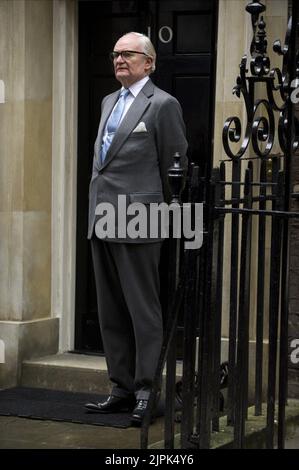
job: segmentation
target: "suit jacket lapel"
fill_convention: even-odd
[[[102,169],[111,161],[125,141],[129,135],[133,130],[150,104],[149,98],[153,93],[153,88],[154,86],[150,79],[143,88],[139,93],[130,107],[128,111],[116,132],[110,147],[107,152],[105,160],[101,168]]]

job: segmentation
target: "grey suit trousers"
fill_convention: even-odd
[[[135,393],[138,399],[147,394],[152,384],[162,345],[163,333],[162,315],[159,294],[159,264],[162,242],[146,243],[120,243],[106,242],[99,239],[94,235],[91,240],[92,254],[95,273],[99,318],[109,377],[113,384],[112,395],[123,397]]]

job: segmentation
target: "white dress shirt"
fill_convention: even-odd
[[[126,99],[125,107],[123,113],[121,117],[120,124],[130,107],[136,97],[147,82],[149,80],[149,76],[145,76],[147,77],[144,77],[140,80],[136,82],[129,87],[130,92]],[[123,87],[122,87],[121,91],[125,88]]]
[[[145,76],[147,77],[144,77],[140,80],[136,82],[129,87],[130,92],[126,99],[125,107],[119,123],[119,125],[128,111],[134,100],[138,94],[147,82],[149,80],[149,76]],[[107,133],[107,125],[106,123],[105,131],[103,137],[103,141],[105,140]],[[114,107],[111,112],[112,115],[112,113],[117,103],[117,101]],[[122,86],[121,91],[125,88],[123,87]],[[108,118],[107,123],[109,119],[110,118]]]

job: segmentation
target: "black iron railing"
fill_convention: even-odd
[[[219,420],[224,414],[227,418],[227,425],[233,428],[233,448],[245,447],[245,429],[249,406],[255,405],[255,415],[263,415],[262,403],[266,403],[265,427],[266,431],[266,447],[274,448],[276,406],[278,414],[278,447],[284,447],[285,429],[285,410],[287,394],[288,334],[288,226],[290,217],[299,217],[299,213],[289,211],[290,192],[290,176],[292,157],[298,146],[298,124],[295,119],[291,100],[292,80],[299,77],[298,55],[296,49],[296,37],[298,29],[298,2],[292,2],[292,17],[289,21],[284,48],[275,40],[274,51],[283,56],[283,67],[271,69],[267,52],[266,23],[261,15],[266,7],[259,1],[251,1],[246,8],[252,19],[253,32],[249,75],[246,56],[242,58],[239,75],[233,93],[244,100],[247,117],[243,140],[241,119],[233,115],[226,120],[223,131],[223,145],[228,158],[222,161],[219,168],[214,168],[209,178],[198,174],[198,167],[191,165],[188,182],[189,200],[191,204],[204,202],[204,243],[200,249],[182,251],[176,239],[170,241],[169,309],[164,341],[155,383],[150,399],[150,406],[141,431],[141,447],[148,447],[148,431],[164,365],[167,363],[165,426],[165,448],[173,448],[175,444],[175,404],[178,393],[176,378],[176,333],[178,313],[184,311],[183,377],[180,384],[181,416],[179,448],[210,448],[212,433],[219,430]],[[221,352],[223,307],[222,302],[224,281],[229,284],[228,329],[228,365],[227,398],[223,408],[221,373],[224,367]],[[170,183],[177,201],[183,186],[183,173],[177,155],[170,173]],[[254,355],[250,349],[251,323],[255,315]],[[255,363],[254,384],[249,384],[249,367]],[[281,153],[272,155],[274,142],[278,136]],[[257,99],[256,87],[264,86],[264,99]],[[230,229],[229,241],[225,239],[225,225]],[[256,272],[252,272],[252,261],[256,258]],[[231,144],[240,144],[237,151],[232,151]],[[224,263],[224,249],[229,253]],[[280,97],[280,106],[276,100],[277,93]],[[266,371],[268,380],[262,381]],[[279,116],[275,126],[275,114]]]

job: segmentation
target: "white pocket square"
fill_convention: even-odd
[[[139,122],[139,123],[135,128],[133,131],[133,133],[138,132],[147,132],[147,130],[144,122]]]

